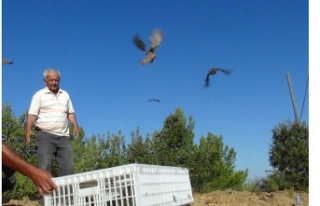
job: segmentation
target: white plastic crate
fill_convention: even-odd
[[[188,169],[184,168],[152,165],[140,164],[131,164],[105,169],[54,178],[52,179],[58,187],[58,190],[44,196],[45,206],[166,206],[189,205],[193,202],[193,198]]]

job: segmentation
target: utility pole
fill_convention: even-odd
[[[294,111],[295,119],[296,122],[299,122],[299,120],[297,108],[296,104],[293,90],[290,77],[290,75],[287,71],[286,75],[288,83],[290,94],[293,107]]]

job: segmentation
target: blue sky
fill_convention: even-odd
[[[236,170],[249,169],[249,178],[265,176],[265,170],[270,169],[268,155],[272,138],[272,129],[279,123],[295,119],[287,81],[286,72],[290,75],[300,120],[308,123],[309,117],[308,67],[308,1],[298,0],[285,0],[245,1],[231,0],[193,1],[189,0],[137,1],[122,0],[98,1],[32,1],[2,0],[2,58],[12,59],[15,64],[2,66],[2,104],[11,103],[16,116],[20,116],[28,108],[33,94],[39,89],[43,88],[42,75],[43,70],[50,67],[59,69],[61,73],[61,88],[68,91],[75,107],[79,125],[83,127],[87,137],[96,134],[104,135],[108,132],[116,133],[120,130],[126,138],[126,142],[130,144],[130,133],[139,127],[144,136],[162,128],[164,119],[178,108],[183,110],[186,117],[192,116],[195,123],[195,143],[209,132],[223,137],[224,144],[235,149],[237,153]],[[137,33],[149,46],[149,37],[155,27],[164,31],[164,39],[157,51],[158,57],[152,64],[143,66],[138,63],[145,55],[133,45],[132,38]],[[227,76],[220,72],[211,78],[211,84],[209,88],[202,87],[208,70],[213,67],[219,67],[232,70],[232,74]],[[147,102],[152,98],[159,98],[161,102]]]

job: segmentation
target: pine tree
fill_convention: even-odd
[[[180,109],[176,109],[175,113],[170,115],[165,119],[163,127],[161,131],[154,134],[153,139],[156,155],[157,153],[157,163],[161,165],[174,166],[188,167],[192,161],[192,152],[194,133],[193,134],[194,122],[191,116],[188,121],[187,121],[182,110]]]
[[[308,186],[309,172],[309,158],[308,160],[309,154],[308,148],[309,144],[308,127],[305,123],[287,121],[284,123],[279,124],[272,130],[273,134],[271,147],[269,153],[269,160],[272,167],[274,167],[279,176],[284,178],[285,183],[286,187],[293,187],[298,190],[307,190]]]

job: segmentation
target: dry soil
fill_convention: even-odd
[[[287,191],[282,191],[269,193],[265,192],[254,192],[242,191],[227,190],[223,191],[215,191],[210,193],[202,194],[193,194],[194,202],[190,205],[195,206],[296,206],[295,195]],[[12,200],[7,203],[1,204],[8,206],[40,206],[36,201],[31,201],[27,199],[22,200]],[[309,206],[309,195],[306,193],[300,193],[301,197],[301,202],[300,206]]]

